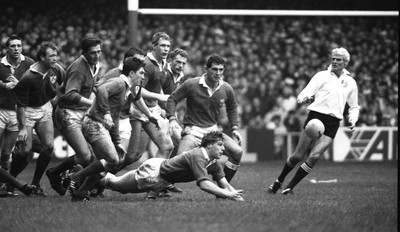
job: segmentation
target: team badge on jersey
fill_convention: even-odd
[[[345,89],[348,85],[348,84],[345,80],[343,80],[342,79],[341,84]]]
[[[55,84],[57,80],[57,76],[53,75],[55,76],[50,76],[49,79],[51,83],[51,84]]]
[[[219,107],[222,108],[223,107],[225,103],[225,99],[220,99]]]

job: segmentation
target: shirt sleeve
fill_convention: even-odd
[[[199,159],[198,156],[191,156],[191,158],[189,160],[189,165],[193,173],[195,179],[197,183],[198,186],[200,182],[204,180],[210,180],[208,176],[208,172],[206,168],[206,166],[207,164],[205,159]]]
[[[168,118],[175,115],[176,107],[177,103],[178,103],[182,100],[187,97],[189,92],[190,92],[190,86],[189,81],[185,81],[181,86],[171,93],[171,94],[167,101],[166,106],[166,117]]]
[[[214,181],[217,181],[225,177],[225,175],[220,165],[216,162],[214,164],[210,165],[210,167],[208,169],[208,173],[212,175]]]
[[[318,77],[320,76],[318,72],[316,75],[314,75],[306,86],[299,94],[297,98],[297,101],[303,102],[304,100],[313,96],[314,96],[317,90],[319,84],[317,83],[319,82]]]
[[[356,122],[358,121],[360,109],[361,108],[358,104],[358,88],[356,83],[353,78],[352,81],[352,90],[349,95],[347,101],[349,108],[348,113],[349,111],[349,122],[355,125]]]
[[[33,83],[31,83],[31,79],[28,74],[31,71],[27,71],[22,77],[18,83],[13,90],[15,94],[17,102],[17,105],[23,107],[27,106],[29,102],[29,99],[31,87]]]
[[[64,97],[73,103],[78,104],[83,96],[80,94],[81,90],[81,87],[84,81],[84,75],[78,72],[72,72],[70,75],[68,80],[66,84],[65,91],[65,95]]]
[[[230,123],[231,127],[238,127],[239,125],[239,120],[237,108],[237,102],[234,93],[233,88],[229,85],[227,85],[227,96],[228,98],[226,102],[226,108],[228,119]]]

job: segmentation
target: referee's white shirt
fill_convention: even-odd
[[[312,78],[305,88],[299,93],[297,100],[302,101],[307,98],[314,96],[315,100],[307,108],[308,110],[330,115],[339,119],[342,120],[346,102],[349,104],[349,122],[355,124],[359,116],[360,107],[358,104],[358,89],[355,80],[350,76],[348,71],[344,69],[342,74],[339,78],[332,72],[330,66],[327,70],[318,72]]]

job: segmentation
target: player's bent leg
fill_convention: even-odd
[[[18,131],[8,131],[1,128],[0,129],[0,135],[4,135],[0,137],[0,141],[2,141],[1,151],[0,153],[1,159],[0,164],[3,169],[8,170],[9,170],[11,162],[11,152],[16,142],[18,134]]]
[[[64,132],[63,135],[67,142],[74,150],[76,152],[75,161],[76,164],[81,164],[82,166],[86,166],[90,163],[92,154],[91,153],[91,149],[88,147],[90,146],[87,142],[80,128],[70,130]]]
[[[37,187],[37,195],[46,196],[40,186],[40,181],[51,159],[54,149],[54,131],[53,122],[50,117],[50,120],[38,122],[35,127],[36,132],[39,139],[42,145],[42,148],[39,156],[37,160],[36,167],[32,183],[34,185]]]
[[[313,141],[307,136],[306,136],[304,131],[302,131],[297,145],[293,154],[287,159],[281,172],[277,179],[275,180],[273,184],[270,185],[268,189],[268,193],[270,193],[275,194],[281,187],[287,175],[293,170],[297,163],[301,161],[308,153],[310,145]]]
[[[225,134],[223,134],[224,140],[225,150],[224,155],[225,153],[229,157],[228,160],[225,164],[224,170],[225,176],[229,183],[230,182],[237,171],[239,167],[243,152],[242,148],[235,142],[232,138]]]
[[[136,170],[132,170],[120,176],[115,176],[114,174],[108,173],[106,175],[102,180],[102,181],[107,189],[110,189],[114,191],[117,191],[124,194],[129,193],[136,193],[145,192],[148,190],[146,189],[139,189],[139,187],[135,177]]]
[[[126,166],[139,160],[141,157],[146,148],[149,141],[149,136],[142,129],[142,121],[134,119],[135,120],[130,120],[131,128],[132,128],[131,133],[129,144],[125,158],[125,160]]]
[[[314,166],[317,162],[322,153],[326,151],[331,143],[332,143],[332,138],[324,135],[322,137],[315,141],[312,148],[311,149],[309,156],[305,162],[301,164],[299,168],[290,182],[282,192],[282,194],[287,195],[288,193],[292,193],[294,187],[306,176],[310,173],[312,172]]]
[[[199,146],[199,145],[196,140],[196,138],[192,135],[187,135],[183,136],[179,144],[178,151],[177,150],[177,155],[181,154],[182,152],[190,150]]]
[[[156,157],[161,158],[169,158],[170,155],[174,147],[171,137],[167,134],[167,131],[158,129],[154,124],[148,122],[143,125],[143,127],[152,140],[159,149],[157,153]]]

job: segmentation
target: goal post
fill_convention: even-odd
[[[147,15],[214,15],[237,16],[351,16],[358,17],[356,16],[385,17],[399,17],[399,11],[359,11],[353,10],[349,11],[337,10],[266,10],[244,9],[187,9],[157,8],[147,8],[139,9],[139,0],[127,0],[129,34],[129,38],[128,38],[130,45],[137,45],[139,36],[138,23],[138,14]]]

